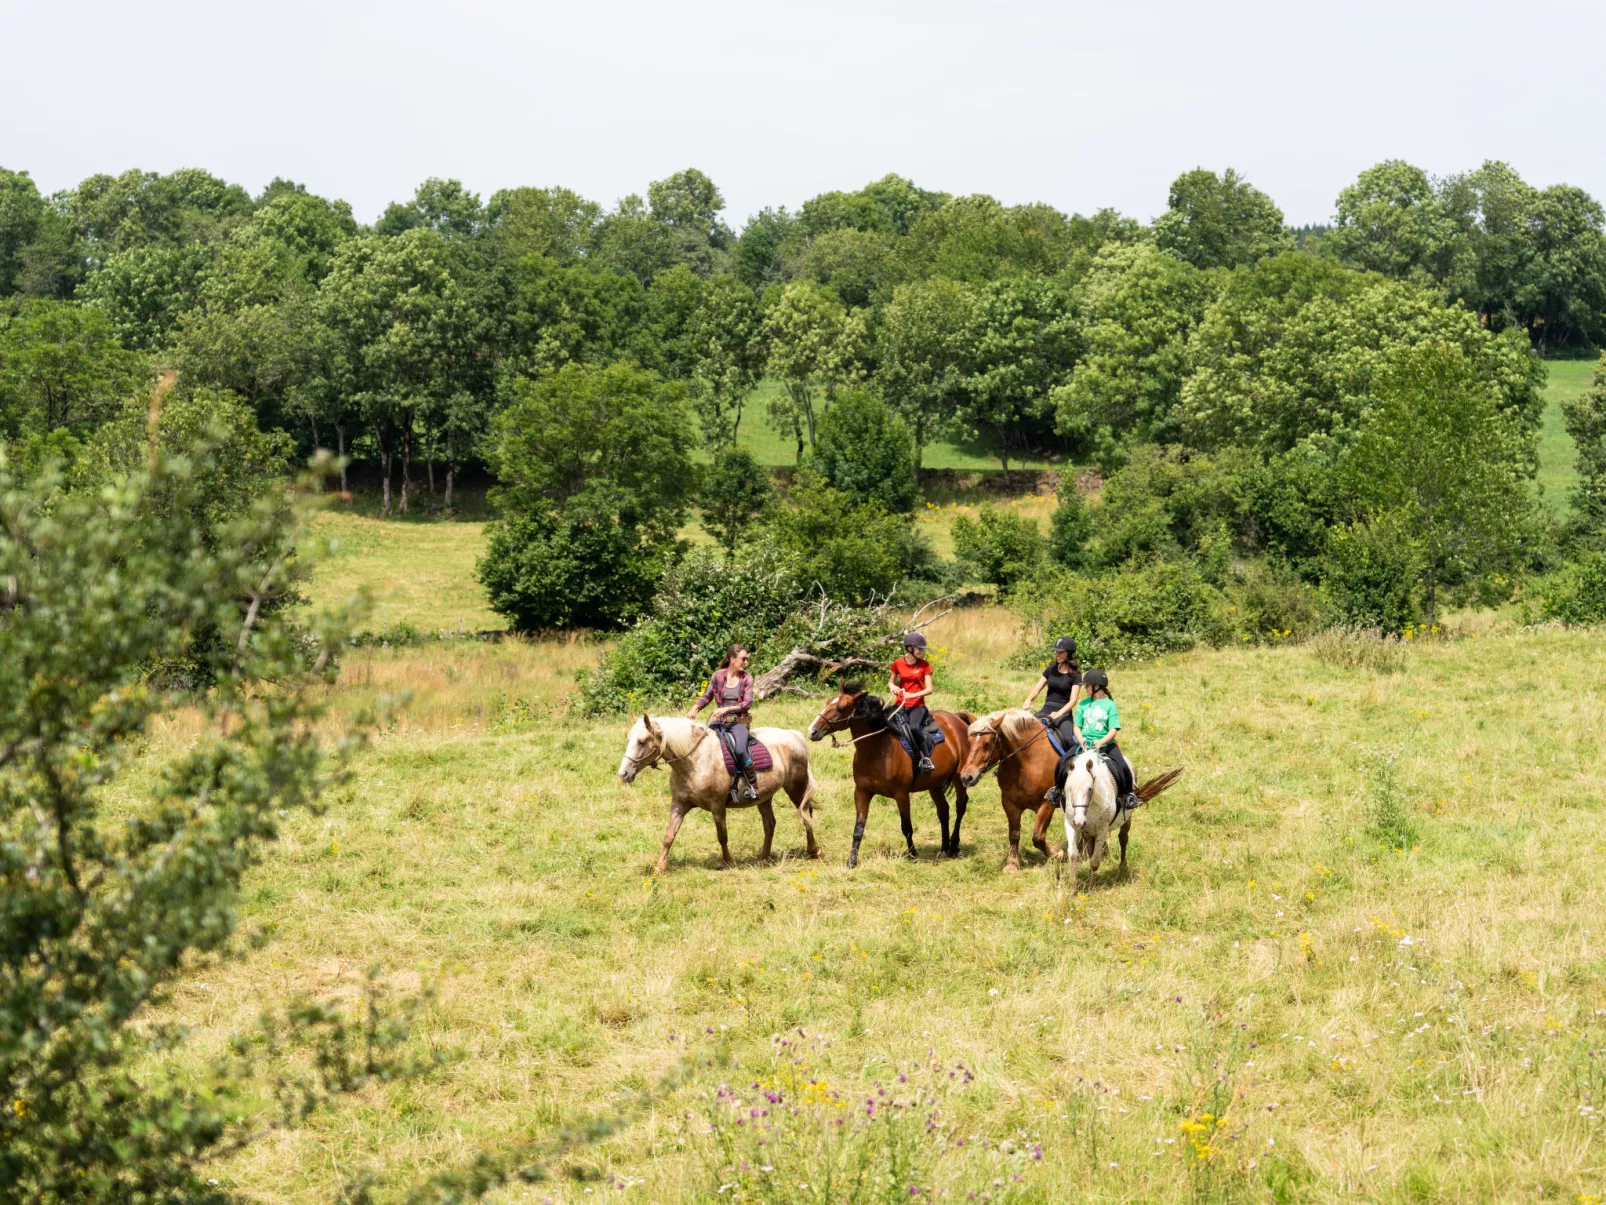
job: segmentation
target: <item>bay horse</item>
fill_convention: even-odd
[[[750,735],[771,750],[773,767],[757,773],[758,800],[730,799],[731,776],[725,765],[719,739],[703,724],[679,716],[655,718],[644,714],[633,724],[617,774],[622,783],[631,784],[641,769],[666,764],[670,767],[671,813],[654,873],[666,871],[670,851],[686,814],[696,807],[711,812],[725,868],[732,864],[727,838],[726,809],[756,805],[763,822],[764,837],[759,860],[769,861],[776,822],[770,800],[782,789],[795,805],[805,830],[808,856],[815,858],[822,856],[814,834],[812,802],[816,786],[807,745],[799,731],[769,727],[753,728]]]
[[[881,698],[866,693],[860,684],[846,682],[809,725],[808,736],[813,742],[845,729],[852,733],[856,818],[848,867],[856,867],[871,800],[878,795],[890,798],[897,804],[909,859],[916,858],[909,795],[926,790],[932,796],[942,833],[942,853],[955,858],[959,854],[961,826],[969,796],[958,774],[967,746],[966,727],[973,717],[964,712],[930,711],[945,740],[931,748],[932,771],[916,775],[914,761],[888,725]],[[946,793],[951,782],[955,789],[956,811],[951,834]]]
[[[1046,836],[1056,806],[1045,797],[1053,786],[1059,755],[1049,741],[1044,724],[1031,712],[1017,707],[991,713],[972,722],[968,730],[968,752],[960,768],[960,783],[973,788],[988,770],[997,769],[1001,801],[1009,826],[1009,854],[1003,871],[1013,873],[1021,870],[1020,855],[1021,817],[1027,813],[1036,813],[1032,842],[1047,860],[1063,860],[1065,852],[1048,844]]]
[[[1109,830],[1119,814],[1115,780],[1109,765],[1103,757],[1084,751],[1076,755],[1068,772],[1065,787],[1064,821],[1072,891],[1077,890],[1077,866],[1079,855],[1086,855],[1089,864],[1088,891],[1092,889],[1094,877],[1107,850]],[[1137,790],[1139,807],[1174,784],[1183,772],[1179,766],[1143,783]],[[1119,831],[1120,847],[1120,870],[1126,870],[1127,839],[1133,813],[1128,811]]]

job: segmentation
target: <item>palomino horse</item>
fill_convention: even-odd
[[[632,783],[641,769],[666,764],[670,767],[671,812],[655,872],[662,873],[667,868],[669,853],[687,812],[698,807],[711,812],[725,867],[731,865],[726,823],[726,808],[756,806],[763,822],[764,838],[759,860],[769,861],[776,822],[770,799],[783,788],[796,807],[806,833],[808,856],[818,858],[821,853],[814,834],[812,801],[816,784],[811,769],[808,747],[799,732],[771,727],[755,728],[750,735],[771,750],[773,768],[758,773],[758,800],[730,800],[731,775],[726,769],[718,738],[705,725],[680,717],[652,717],[643,715],[631,728],[617,776],[626,784]]]
[[[1092,889],[1094,876],[1107,850],[1109,830],[1117,816],[1116,784],[1108,763],[1100,756],[1085,751],[1077,754],[1068,772],[1065,788],[1066,799],[1064,820],[1072,890],[1077,890],[1077,857],[1086,855],[1089,866],[1088,889]],[[1171,786],[1181,776],[1182,768],[1174,768],[1144,783],[1137,791],[1140,806]],[[1119,833],[1121,871],[1126,869],[1126,852],[1132,812],[1127,812]]]
[[[960,827],[969,801],[965,785],[956,777],[967,746],[965,726],[972,720],[968,714],[936,711],[930,713],[945,738],[930,751],[934,770],[916,776],[912,759],[888,726],[880,698],[864,693],[862,686],[849,683],[829,701],[807,730],[810,741],[847,728],[853,735],[856,821],[848,867],[856,867],[871,800],[877,796],[889,797],[897,803],[909,858],[916,858],[909,795],[927,790],[933,798],[942,833],[942,853],[958,857]],[[951,781],[955,786],[956,812],[951,835],[946,790]]]
[[[1010,873],[1020,871],[1020,839],[1022,814],[1036,812],[1032,841],[1046,859],[1062,860],[1065,851],[1050,847],[1045,838],[1055,807],[1044,797],[1053,785],[1059,757],[1050,742],[1043,724],[1031,711],[1015,708],[995,712],[974,721],[968,729],[969,750],[960,768],[960,781],[967,787],[975,786],[989,769],[997,769],[1002,804],[1009,826],[1009,855],[1003,870]]]

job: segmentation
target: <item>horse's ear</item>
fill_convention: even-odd
[[[645,727],[649,733],[656,733],[659,731],[658,726],[647,713],[643,713],[642,719]]]

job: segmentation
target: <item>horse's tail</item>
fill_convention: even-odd
[[[1183,773],[1183,767],[1176,767],[1148,780],[1138,787],[1136,793],[1141,804],[1148,802],[1172,786],[1179,780]]]

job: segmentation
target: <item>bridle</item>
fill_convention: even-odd
[[[1003,756],[994,759],[993,752],[996,748],[996,744],[988,742],[989,761],[977,775],[977,783],[988,773],[996,769],[1006,761],[1022,753],[1036,741],[1046,736],[1049,729],[1044,725],[1036,734]],[[989,724],[983,726],[978,735],[985,733],[996,740],[1002,739],[1002,733],[995,727]]]
[[[877,735],[882,735],[891,730],[884,728],[878,728],[844,742],[838,741],[836,729],[829,732],[831,739],[830,743],[832,748],[849,748],[861,741]],[[833,724],[843,722],[840,716],[827,721],[827,713],[837,701],[833,697],[808,726],[811,732],[815,724],[823,720]],[[846,717],[846,722],[850,724],[857,714],[860,706],[857,700],[868,697],[864,695],[857,695],[853,712]]]
[[[647,734],[654,744],[653,752],[648,756],[640,758],[633,757],[627,752],[623,757],[623,761],[630,763],[633,775],[644,769],[657,770],[661,765],[672,765],[685,760],[691,755],[691,749],[676,757],[665,757],[665,744],[662,736],[653,737],[649,729]]]

